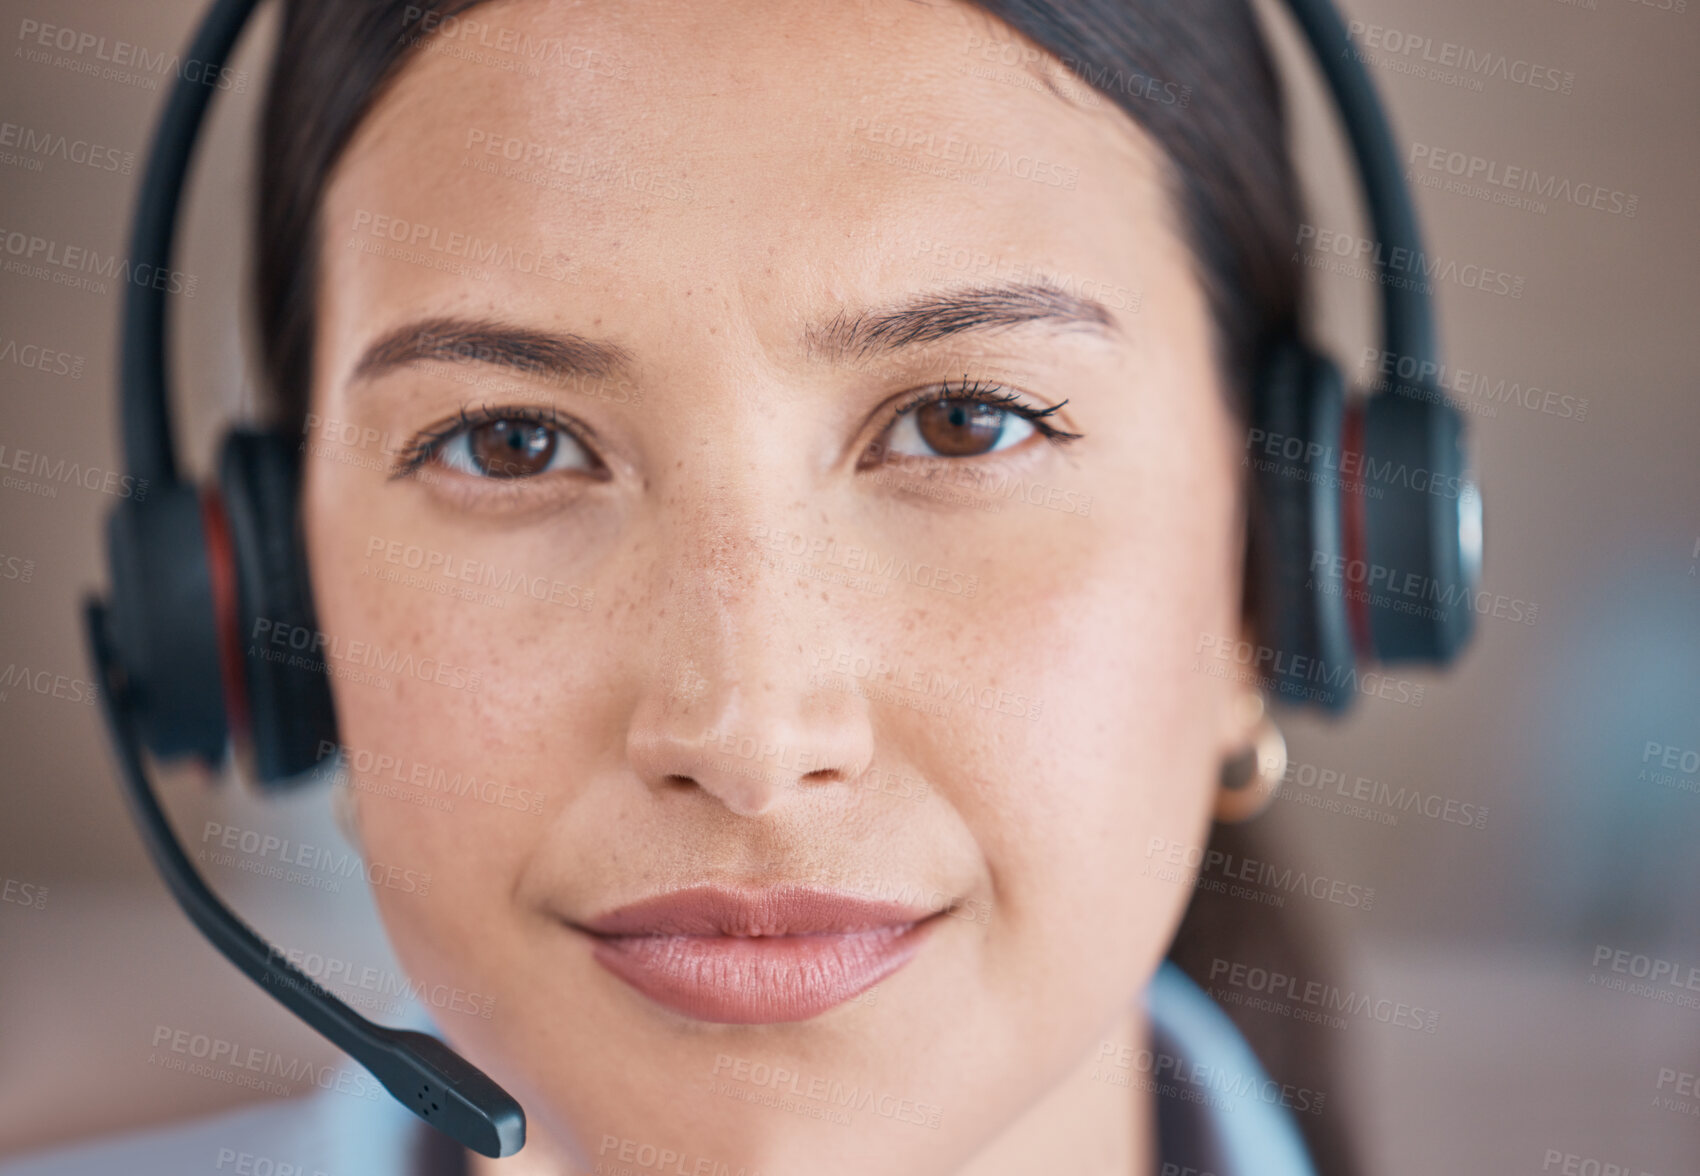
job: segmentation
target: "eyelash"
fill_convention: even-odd
[[[1083,434],[1060,429],[1045,420],[1068,403],[1066,399],[1046,409],[1034,409],[1025,405],[1017,394],[1000,385],[973,380],[971,383],[965,373],[961,383],[953,388],[948,382],[923,390],[894,411],[881,436],[904,415],[930,403],[943,400],[964,400],[987,404],[1014,413],[1030,422],[1040,434],[1049,441],[1060,445],[1081,438]]]
[[[461,408],[453,420],[423,430],[397,453],[391,480],[413,476],[445,446],[461,433],[497,421],[519,421],[556,428],[569,433],[585,453],[594,458],[593,448],[586,443],[584,427],[550,408],[480,405],[471,409]],[[1049,443],[1060,445],[1082,438],[1083,434],[1057,428],[1046,419],[1068,403],[1066,399],[1046,409],[1033,409],[1022,402],[1019,395],[1000,385],[969,379],[965,373],[960,384],[953,387],[949,381],[921,391],[893,411],[880,435],[884,435],[905,415],[930,403],[945,400],[962,400],[990,405],[1026,419]],[[959,461],[968,459],[940,457],[936,460]]]
[[[594,459],[594,452],[584,439],[588,432],[583,426],[552,409],[521,406],[480,405],[471,409],[461,408],[453,420],[424,430],[397,453],[397,464],[390,476],[391,480],[414,475],[448,443],[461,433],[498,421],[518,421],[555,428],[568,433],[586,454]]]

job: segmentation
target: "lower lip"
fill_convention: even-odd
[[[930,917],[916,923],[850,932],[758,937],[687,935],[594,936],[594,957],[603,967],[653,1001],[697,1020],[741,1025],[805,1021],[860,994],[903,966],[917,952],[934,919]]]

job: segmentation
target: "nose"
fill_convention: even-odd
[[[666,553],[650,571],[658,616],[627,738],[627,760],[650,788],[698,788],[739,816],[758,817],[803,796],[809,789],[852,782],[864,774],[875,750],[867,704],[860,696],[830,689],[810,673],[808,650],[845,641],[849,604],[840,598],[848,589],[834,588],[823,594],[817,582],[800,576],[761,541],[773,529],[756,521],[774,514],[761,508],[731,509],[723,500],[712,519],[674,528],[660,547]]]

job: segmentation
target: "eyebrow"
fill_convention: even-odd
[[[609,377],[632,369],[632,357],[624,348],[612,343],[590,339],[574,334],[557,334],[519,327],[489,319],[472,320],[437,316],[407,324],[384,335],[368,347],[355,367],[351,381],[369,380],[416,362],[435,361],[484,363],[528,374],[563,379]]]
[[[811,358],[826,362],[867,359],[873,355],[937,341],[962,333],[995,331],[1037,321],[1066,328],[1089,328],[1107,336],[1117,332],[1116,322],[1104,304],[1045,282],[1001,282],[958,287],[918,296],[898,304],[847,314],[842,311],[826,324],[807,328],[804,337]]]
[[[1068,329],[1085,328],[1109,337],[1119,329],[1104,304],[1045,282],[1001,282],[964,286],[918,295],[897,303],[836,314],[829,320],[804,327],[803,340],[808,358],[817,362],[849,362],[970,333],[997,331],[1029,323],[1041,323]],[[634,370],[633,356],[620,345],[569,333],[559,334],[519,327],[495,320],[436,317],[410,323],[385,334],[367,348],[355,367],[351,382],[370,380],[413,363],[432,361],[484,363],[526,374],[559,379],[606,378]]]

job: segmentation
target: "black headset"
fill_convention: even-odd
[[[507,1092],[433,1036],[371,1023],[290,963],[211,893],[180,847],[148,780],[142,757],[193,757],[217,766],[233,741],[263,788],[300,784],[338,740],[325,661],[308,652],[268,658],[259,632],[316,633],[298,512],[301,438],[290,433],[234,429],[224,438],[215,485],[196,486],[178,477],[169,409],[165,290],[131,283],[122,309],[122,440],[127,471],[150,486],[147,496],[122,500],[107,519],[111,596],[84,603],[85,627],[128,800],[155,866],[193,922],[222,953],[297,1015],[372,1072],[391,1094],[436,1128],[482,1155],[510,1156],[524,1144],[524,1111]],[[1351,143],[1376,239],[1384,353],[1419,375],[1348,404],[1337,367],[1297,338],[1284,339],[1266,355],[1255,392],[1245,457],[1254,470],[1251,585],[1260,643],[1252,657],[1236,657],[1285,699],[1340,711],[1359,693],[1359,667],[1378,661],[1450,662],[1471,636],[1481,543],[1480,496],[1466,474],[1461,413],[1423,375],[1438,371],[1428,288],[1389,270],[1388,257],[1422,258],[1415,214],[1383,109],[1343,24],[1328,0],[1287,0],[1329,85]],[[180,77],[168,100],[144,173],[130,245],[133,264],[169,270],[187,166],[212,92],[205,84]],[[188,52],[216,77],[258,0],[215,0]],[[1409,591],[1376,592],[1353,585],[1395,578]],[[1412,595],[1443,605],[1411,605]]]

